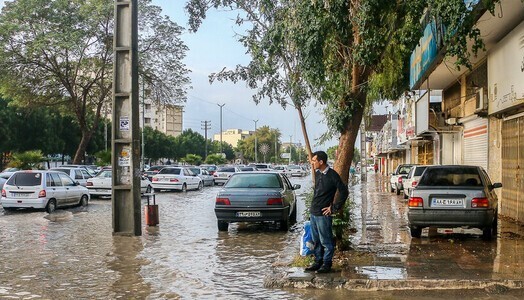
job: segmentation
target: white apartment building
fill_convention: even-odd
[[[237,144],[239,140],[243,140],[250,136],[254,134],[254,131],[250,131],[239,129],[226,129],[228,130],[222,132],[222,141],[227,143],[233,146],[233,147],[237,147]],[[215,133],[213,139],[216,141],[220,141],[221,139],[220,133],[216,134]]]
[[[144,125],[160,131],[167,135],[175,137],[181,134],[183,129],[183,107],[178,105],[165,105],[167,104],[159,105],[154,103],[150,100],[146,99],[144,103],[140,108],[140,126],[142,129]]]

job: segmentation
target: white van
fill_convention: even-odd
[[[65,206],[76,205],[87,206],[90,198],[88,190],[77,183],[66,174],[62,172],[54,171],[47,171],[30,170],[26,171],[18,171],[13,174],[4,185],[1,194],[0,203],[5,210],[9,210],[19,208],[27,208],[46,209],[47,213],[52,213],[56,208]]]

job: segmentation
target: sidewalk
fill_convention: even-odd
[[[524,288],[524,227],[515,223],[501,218],[497,238],[490,242],[483,241],[480,237],[480,230],[472,229],[453,229],[464,234],[448,233],[441,229],[429,231],[425,229],[420,239],[412,239],[407,225],[407,201],[393,193],[388,192],[388,178],[379,174],[370,174],[366,183],[359,183],[350,188],[350,196],[355,204],[352,215],[356,232],[351,238],[353,250],[342,253],[336,252],[334,272],[326,275],[303,272],[302,268],[291,268],[283,273],[267,279],[265,285],[284,287],[306,288],[310,287],[323,288],[343,288],[353,290],[400,290],[437,289]]]

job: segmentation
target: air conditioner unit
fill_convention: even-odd
[[[476,107],[475,112],[481,112],[487,110],[488,106],[487,100],[487,95],[484,94],[484,88],[478,88],[476,91],[475,100],[476,98]]]

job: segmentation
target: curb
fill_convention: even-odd
[[[326,289],[344,289],[354,291],[390,291],[413,290],[456,290],[485,289],[492,292],[502,292],[511,289],[524,289],[524,280],[502,279],[485,279],[481,280],[469,279],[401,279],[397,280],[385,279],[352,279],[341,277],[339,273],[317,275],[313,273],[297,272],[291,270],[288,272],[284,272],[268,276],[264,280],[264,287],[269,288]]]

